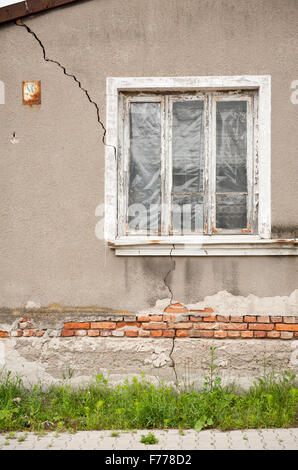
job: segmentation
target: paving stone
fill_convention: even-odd
[[[186,430],[183,435],[179,434],[179,430],[140,430],[133,432],[119,431],[119,437],[111,437],[111,431],[81,431],[74,434],[66,433],[60,433],[58,438],[54,432],[48,433],[44,436],[39,436],[33,433],[28,433],[24,441],[18,443],[18,438],[25,433],[16,433],[16,438],[7,440],[7,434],[0,434],[0,450],[55,450],[59,449],[74,450],[142,450],[158,451],[163,450],[226,450],[231,449],[256,450],[260,449],[281,450],[298,450],[298,428],[286,429],[239,430],[227,432],[223,432],[216,430],[206,430],[198,433],[194,430]],[[159,442],[154,445],[146,445],[140,442],[142,434],[147,435],[151,431],[157,438]]]

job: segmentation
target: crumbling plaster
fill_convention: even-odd
[[[210,361],[210,346],[216,346],[218,371],[224,383],[230,383],[235,380],[239,386],[246,388],[259,376],[266,372],[274,371],[279,372],[288,368],[298,373],[297,363],[291,362],[293,348],[291,342],[256,340],[243,341],[227,340],[221,342],[217,340],[191,339],[163,339],[162,342],[156,339],[112,338],[88,338],[41,338],[24,338],[5,340],[0,340],[0,345],[4,358],[1,364],[4,369],[21,376],[26,384],[41,382],[45,384],[67,382],[73,385],[82,385],[94,380],[97,374],[103,374],[112,383],[118,383],[135,376],[140,377],[143,371],[149,380],[157,382],[163,379],[172,383],[201,385],[208,370],[206,363]]]

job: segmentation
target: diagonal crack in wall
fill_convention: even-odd
[[[106,143],[106,129],[102,121],[100,116],[100,112],[98,104],[92,99],[87,89],[82,86],[81,82],[74,74],[68,73],[66,68],[59,62],[55,60],[48,57],[47,56],[45,47],[42,42],[33,30],[20,19],[19,19],[15,21],[16,26],[24,27],[28,33],[32,35],[41,47],[43,53],[43,57],[44,61],[53,63],[57,65],[61,69],[66,76],[72,78],[76,82],[79,87],[85,94],[89,102],[95,107],[97,116],[97,121],[103,132],[102,138],[102,142],[105,146],[112,147],[114,151],[114,156],[116,160],[117,151],[115,146],[110,145]],[[171,267],[167,273],[163,280],[165,285],[170,293],[170,304],[172,303],[174,295],[172,290],[170,286],[167,281],[169,275],[175,270],[176,266],[176,261],[173,259],[172,252],[175,247],[174,243],[170,251]],[[174,338],[173,341],[173,347],[170,356],[172,360],[175,373],[177,379],[174,362],[171,356],[174,348]]]
[[[61,68],[65,76],[72,78],[76,82],[79,87],[85,94],[89,102],[95,107],[97,116],[97,121],[103,132],[102,139],[101,139],[103,144],[108,147],[112,147],[114,150],[114,155],[116,159],[116,147],[106,143],[106,130],[105,126],[102,121],[100,116],[100,112],[98,104],[92,99],[87,89],[83,87],[80,80],[73,74],[69,73],[63,65],[59,62],[55,60],[48,57],[47,56],[45,47],[42,42],[33,30],[20,19],[19,19],[14,22],[18,26],[24,27],[27,31],[29,33],[33,36],[40,46],[42,50],[43,54],[44,61],[49,62],[56,64],[60,68]]]
[[[172,303],[174,295],[173,296],[173,292],[168,282],[167,281],[168,276],[175,270],[176,266],[176,262],[173,258],[172,253],[175,248],[175,246],[173,243],[171,250],[170,249],[170,254],[171,266],[169,270],[166,274],[163,280],[165,285],[169,291],[170,295],[170,304]]]

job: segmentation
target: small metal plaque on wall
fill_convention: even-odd
[[[23,104],[27,104],[31,105],[36,104],[41,104],[41,82],[39,81],[23,81],[22,87],[23,97]]]

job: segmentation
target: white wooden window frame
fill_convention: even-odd
[[[289,255],[298,254],[298,248],[296,242],[285,240],[271,240],[271,75],[253,76],[241,76],[179,77],[143,77],[121,78],[115,77],[107,78],[107,98],[105,172],[105,239],[111,247],[115,249],[117,255],[133,256],[144,255],[162,256],[171,255],[185,256],[270,255]],[[119,104],[121,92],[151,92],[155,94],[165,92],[173,94],[177,92],[204,91],[236,91],[255,90],[257,94],[257,109],[252,110],[257,116],[254,127],[254,135],[257,142],[256,156],[253,160],[255,170],[253,176],[254,193],[257,200],[253,202],[257,210],[257,233],[247,234],[220,234],[215,232],[207,234],[149,236],[144,234],[130,236],[124,234],[123,227],[119,213],[124,215],[127,202],[124,194],[119,194],[119,187],[125,187],[126,171],[125,173],[126,156],[119,158],[122,151],[119,136],[123,120],[119,114],[120,108]],[[215,206],[214,201],[209,201],[213,211]]]

